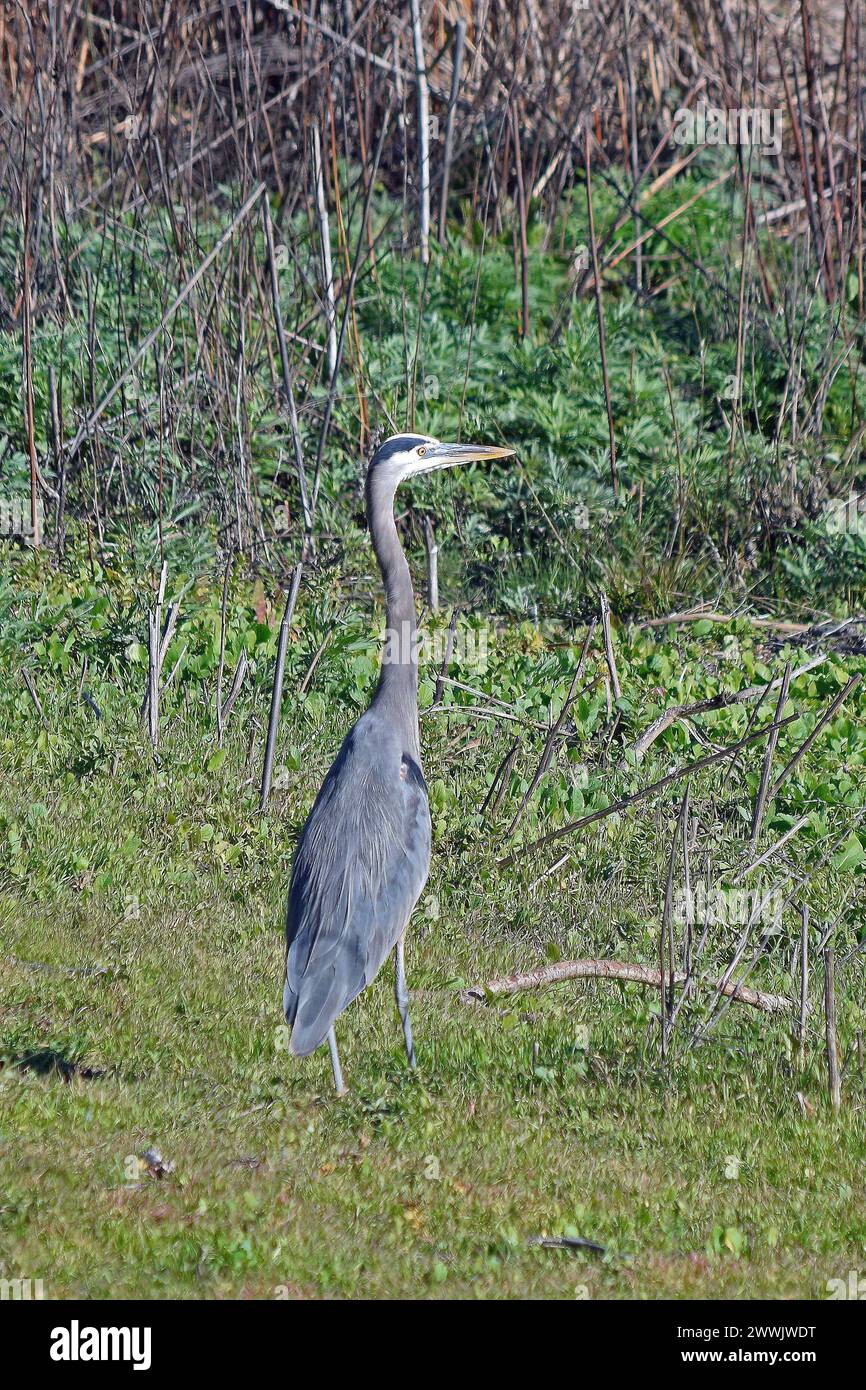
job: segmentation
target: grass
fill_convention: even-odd
[[[562,956],[602,955],[656,962],[667,859],[681,791],[677,787],[505,872],[495,868],[506,828],[541,753],[543,731],[459,713],[480,698],[449,686],[449,712],[421,716],[434,825],[433,873],[413,922],[408,958],[420,1068],[406,1072],[389,967],[337,1025],[351,1096],[334,1099],[326,1050],[301,1063],[289,1059],[279,1008],[283,905],[295,835],[341,735],[371,694],[377,651],[367,608],[348,601],[304,699],[296,695],[340,590],[333,573],[312,578],[300,605],[289,653],[277,789],[263,818],[256,797],[279,600],[263,607],[262,582],[237,571],[229,592],[227,670],[244,644],[253,670],[218,755],[212,698],[218,649],[219,584],[202,581],[184,600],[175,651],[188,644],[183,672],[163,700],[163,737],[156,765],[135,720],[145,676],[137,650],[147,596],[121,558],[92,569],[83,552],[55,572],[44,557],[11,553],[0,600],[3,623],[0,959],[0,1270],[43,1280],[51,1297],[826,1297],[826,1281],[864,1266],[866,1229],[860,1192],[866,1139],[864,1089],[854,1044],[866,1021],[862,955],[840,971],[840,1033],[848,1068],[839,1116],[827,1104],[817,966],[806,1056],[798,1059],[790,1022],[733,1006],[699,1047],[689,1045],[707,998],[682,1011],[669,1064],[659,1062],[656,994],[630,985],[568,984],[472,1007],[460,1001],[460,987]],[[802,657],[740,624],[615,632],[623,698],[615,743],[602,694],[591,692],[576,706],[573,730],[518,834],[525,841],[705,753],[685,726],[669,729],[640,766],[620,766],[622,751],[663,705],[766,679]],[[850,891],[854,895],[834,938],[840,957],[859,944],[863,848],[852,826],[863,802],[864,696],[858,689],[821,735],[769,811],[762,849],[805,814],[792,854],[776,856],[771,879],[810,904],[813,946]],[[559,712],[581,637],[558,624],[501,623],[490,642],[487,671],[451,671],[543,725]],[[690,789],[697,825],[691,875],[727,882],[742,850],[760,765],[760,747],[744,755],[734,775],[697,774]],[[794,684],[775,766],[781,767],[863,657],[837,656]],[[799,913],[790,907],[752,982],[795,995]],[[505,799],[492,823],[477,810],[514,734],[520,748]],[[714,747],[742,737],[748,712],[737,704],[697,722]],[[605,1245],[605,1257],[531,1247],[538,1234],[578,1234]],[[713,929],[706,966],[722,968],[740,929]],[[19,676],[25,652],[44,714],[43,725]],[[160,1176],[139,1157],[153,1146],[174,1169]],[[532,889],[533,880],[568,847],[572,858]],[[841,837],[841,848],[804,884],[797,883]],[[590,651],[586,678],[604,671],[599,642]],[[434,669],[423,668],[421,702],[429,707]],[[85,687],[104,719],[77,697],[85,655]]]
[[[713,998],[700,992],[682,1008],[667,1062],[660,1060],[657,993],[611,983],[566,984],[470,1006],[460,989],[556,959],[597,955],[656,965],[670,852],[684,781],[535,853],[531,842],[745,736],[753,706],[740,702],[669,727],[639,764],[629,750],[663,709],[774,680],[812,652],[739,618],[649,629],[639,623],[701,600],[722,611],[844,618],[863,610],[866,531],[833,523],[832,506],[863,482],[856,440],[866,402],[858,352],[827,375],[837,333],[862,346],[853,310],[783,295],[792,256],[782,241],[761,245],[786,321],[753,304],[746,319],[741,413],[731,430],[742,207],[700,158],[642,209],[659,222],[694,192],[705,192],[644,261],[655,292],[639,302],[625,280],[605,279],[604,310],[621,488],[612,494],[594,300],[571,295],[568,267],[588,233],[578,197],[550,229],[529,209],[529,337],[519,340],[512,235],[452,229],[426,275],[394,245],[397,207],[376,196],[377,268],[365,265],[322,478],[316,564],[307,566],[289,646],[274,792],[263,816],[257,798],[286,562],[299,551],[298,506],[269,313],[240,269],[263,263],[259,224],[243,227],[226,265],[125,383],[68,475],[68,543],[61,557],[0,544],[0,1275],[43,1279],[48,1296],[813,1297],[866,1261],[863,918],[866,681],[850,693],[768,807],[759,849],[795,835],[744,882],[784,902],[776,933],[748,940],[749,982],[797,998],[801,909],[810,913],[811,1011],[803,1056],[793,1039],[797,1021],[732,1005],[697,1042]],[[337,1025],[350,1097],[334,1100],[327,1054],[292,1062],[280,1011],[283,911],[295,838],[332,756],[376,687],[382,614],[359,494],[359,398],[377,427],[411,423],[445,437],[504,439],[519,450],[513,466],[430,479],[401,492],[401,528],[420,593],[424,585],[423,514],[435,515],[444,601],[465,603],[442,709],[431,710],[438,661],[421,665],[422,740],[434,828],[433,872],[411,928],[408,958],[419,1071],[406,1071],[389,967]],[[110,243],[94,221],[57,229],[68,268],[66,317],[43,313],[34,324],[35,443],[45,478],[56,483],[46,429],[49,365],[57,367],[65,440],[114,381],[184,278],[166,215],[154,208],[113,221]],[[730,894],[744,865],[764,745],[690,778],[692,881]],[[850,628],[790,690],[773,768],[783,768],[866,657]],[[598,633],[558,751],[511,840],[508,832],[566,696],[599,587],[610,595],[622,698],[608,710]],[[158,759],[137,720],[147,676],[146,617],[163,552],[180,620],[166,659]],[[20,333],[0,333],[3,496],[24,496],[29,472],[22,410]],[[296,252],[279,275],[287,329],[317,335],[317,251],[303,221],[282,230]],[[844,1080],[841,1113],[827,1103],[818,943],[834,919]],[[295,385],[308,464],[315,456],[324,391],[314,353],[305,354]],[[226,556],[225,692],[242,651],[249,671],[220,749],[214,715]],[[732,959],[743,923],[713,922],[701,966],[716,980]],[[218,237],[226,216],[207,208],[189,231],[192,264]],[[604,1257],[537,1247],[539,1235],[578,1234],[607,1247]],[[480,808],[513,742],[514,759],[496,811]],[[596,217],[601,236],[618,203],[599,180]],[[795,420],[786,341],[798,341]],[[0,255],[13,268],[21,249],[8,231]],[[426,624],[441,639],[448,613]]]

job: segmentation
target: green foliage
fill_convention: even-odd
[[[359,392],[376,427],[413,426],[444,436],[505,439],[519,450],[515,463],[422,480],[408,490],[410,545],[422,546],[417,512],[436,514],[445,583],[471,587],[478,602],[521,616],[582,609],[601,584],[621,611],[665,611],[681,593],[738,596],[745,576],[764,595],[795,607],[808,599],[838,611],[862,603],[866,588],[866,528],[828,526],[828,506],[863,485],[861,462],[847,447],[866,410],[863,376],[856,351],[828,374],[835,318],[821,298],[788,294],[791,252],[769,236],[760,246],[780,309],[774,314],[750,292],[740,397],[742,426],[732,431],[742,211],[726,185],[710,188],[719,166],[702,158],[643,205],[647,221],[660,222],[694,196],[698,199],[645,248],[651,296],[638,298],[628,283],[629,258],[605,279],[604,310],[620,487],[612,492],[606,410],[593,296],[574,294],[573,258],[589,235],[581,199],[550,230],[531,212],[529,261],[530,335],[518,337],[520,294],[510,228],[496,236],[466,224],[435,251],[429,271],[385,248],[396,207],[379,193],[374,200],[374,233],[386,238],[359,276],[354,318],[361,354],[350,336],[322,480],[320,525],[337,536],[361,523]],[[266,534],[281,549],[297,547],[298,501],[290,433],[280,404],[269,321],[243,328],[249,365],[243,382],[216,386],[226,348],[242,341],[237,305],[229,293],[216,298],[204,329],[195,296],[174,315],[159,353],[146,355],[99,426],[96,481],[88,444],[69,484],[71,510],[91,510],[97,495],[112,544],[121,544],[147,570],[158,552],[157,514],[174,568],[201,569],[215,552],[214,525],[232,526],[240,429]],[[66,438],[125,368],[131,348],[161,319],[178,272],[172,230],[163,211],[121,218],[108,245],[86,224],[60,229],[65,249],[76,249],[69,273],[70,314],[62,333],[50,318],[39,319],[33,341],[37,444],[47,476],[48,365],[58,372]],[[7,442],[1,473],[6,493],[25,493],[28,473],[20,388],[20,337],[9,330],[0,336],[0,396]],[[311,289],[319,277],[316,249],[300,221],[285,229],[295,248],[279,273],[284,317],[307,343],[322,331]],[[315,458],[324,388],[318,354],[311,353],[296,380],[305,457]],[[614,192],[600,179],[595,189],[597,230],[602,242],[620,209]],[[193,232],[201,256],[221,233],[220,217],[202,214]],[[161,425],[166,380],[172,384],[170,431]],[[89,346],[87,285],[94,300],[95,350]],[[798,343],[799,381],[789,380],[792,342]],[[626,220],[615,244],[627,247],[635,228]],[[347,235],[354,245],[359,207],[354,207]],[[253,255],[262,256],[261,232],[252,228]]]
[[[609,278],[604,310],[621,483],[613,494],[594,303],[573,296],[569,268],[587,227],[571,210],[549,236],[538,218],[529,225],[531,335],[521,342],[512,242],[465,223],[434,256],[429,274],[384,252],[361,275],[356,308],[362,359],[348,358],[322,481],[318,562],[307,567],[290,635],[274,788],[265,814],[258,813],[258,786],[283,594],[271,570],[235,562],[223,601],[219,532],[236,423],[179,389],[161,436],[156,361],[149,356],[126,383],[126,417],[106,412],[95,479],[111,499],[103,536],[74,519],[64,559],[0,544],[0,1137],[0,1253],[8,1268],[46,1274],[49,1295],[126,1296],[824,1296],[827,1280],[862,1264],[863,1089],[855,1048],[866,1025],[861,901],[866,859],[866,694],[861,683],[827,724],[766,809],[760,850],[794,834],[747,883],[785,893],[779,929],[749,962],[749,983],[796,997],[801,905],[808,906],[812,947],[834,920],[846,1105],[838,1118],[827,1107],[817,979],[804,1056],[792,1045],[790,1020],[732,1006],[693,1047],[709,1003],[700,992],[681,1011],[667,1069],[659,1069],[657,992],[596,981],[468,1006],[458,992],[500,974],[584,955],[657,964],[669,853],[684,780],[535,854],[530,844],[745,736],[754,706],[736,703],[669,725],[639,763],[634,741],[663,711],[773,680],[803,657],[745,619],[648,629],[627,620],[708,597],[743,607],[744,595],[839,611],[863,598],[863,535],[829,525],[823,502],[856,481],[843,460],[864,406],[859,367],[835,375],[816,430],[774,437],[788,367],[775,326],[757,316],[745,356],[743,429],[731,435],[726,384],[736,365],[737,236],[742,214],[719,187],[670,225],[671,242],[651,242],[651,299]],[[405,491],[404,535],[418,579],[424,573],[420,513],[435,512],[445,596],[465,599],[448,670],[440,663],[447,616],[426,616],[420,675],[421,726],[435,840],[432,876],[412,925],[408,962],[421,1070],[405,1073],[387,970],[340,1021],[350,1100],[332,1101],[326,1057],[290,1061],[279,1010],[284,899],[295,838],[333,753],[376,687],[381,610],[368,600],[376,579],[362,526],[356,384],[375,414],[444,435],[506,440],[520,451],[512,463],[424,480]],[[157,211],[118,223],[112,256],[84,225],[69,286],[76,317],[63,333],[40,321],[33,365],[42,454],[49,364],[62,376],[65,433],[123,370],[127,348],[158,322],[172,292],[171,229]],[[692,877],[737,889],[764,749],[691,776]],[[253,481],[272,547],[296,545],[294,486],[289,435],[258,337],[242,392]],[[792,683],[773,767],[784,768],[865,657],[835,654]],[[181,612],[165,663],[158,759],[139,721],[147,674],[146,625],[160,553],[159,469],[168,593]],[[598,585],[611,594],[621,699],[609,710],[598,634],[554,755],[510,834],[569,690]],[[0,335],[3,487],[26,491],[19,341]],[[823,380],[828,310],[787,306],[803,345],[803,402]],[[162,364],[173,384],[207,351],[189,304],[175,317]],[[215,691],[224,637],[224,697],[243,653],[248,671],[220,747]],[[707,183],[697,160],[689,177],[655,195],[643,213],[659,220]],[[740,929],[726,923],[708,937],[701,969],[716,980],[730,962]],[[292,263],[280,274],[287,322],[304,322],[310,288]],[[591,1237],[609,1248],[604,1260],[530,1245],[538,1234]],[[308,458],[313,457],[322,387],[312,372],[300,419]],[[95,478],[89,445],[69,486],[84,511]],[[227,293],[208,329],[237,344],[236,307]],[[89,363],[83,272],[95,293],[97,352]],[[618,206],[599,180],[597,220],[602,235]],[[140,1156],[153,1144],[176,1166],[159,1177]],[[217,216],[195,229],[202,254],[220,232]],[[377,194],[377,232],[395,211]],[[756,714],[764,725],[776,711],[773,691]]]
[[[439,660],[421,664],[422,734],[436,840],[432,878],[413,923],[409,957],[421,1073],[405,1073],[387,970],[342,1019],[340,1039],[353,1096],[343,1104],[330,1098],[326,1057],[290,1061],[280,1020],[281,923],[294,837],[341,735],[371,695],[378,655],[368,609],[337,601],[333,574],[312,577],[302,592],[289,646],[276,784],[265,816],[257,814],[257,788],[281,600],[237,566],[227,594],[226,673],[245,650],[251,667],[220,749],[214,712],[222,583],[171,576],[182,613],[166,667],[188,652],[162,701],[163,738],[155,765],[137,718],[147,672],[142,639],[148,595],[117,556],[100,568],[83,556],[58,573],[41,556],[16,554],[0,589],[0,934],[0,1131],[17,1137],[0,1155],[4,1195],[0,1241],[13,1265],[47,1275],[51,1294],[200,1296],[424,1293],[574,1296],[576,1284],[593,1296],[823,1295],[827,1279],[856,1264],[865,1233],[857,1199],[865,1140],[862,1094],[849,1078],[839,1120],[825,1106],[820,1010],[814,1009],[804,1061],[791,1049],[790,1023],[732,1008],[697,1050],[686,1045],[706,1001],[684,1010],[667,1075],[658,1074],[655,993],[607,984],[559,987],[474,1008],[458,1002],[458,988],[513,970],[586,954],[656,961],[666,863],[681,788],[562,841],[545,873],[535,857],[504,873],[495,863],[569,686],[580,646],[560,624],[499,623],[478,666],[478,619],[462,617],[442,707],[430,708]],[[806,815],[788,871],[827,863],[796,890],[810,906],[812,942],[843,907],[835,938],[839,958],[859,945],[862,874],[866,695],[858,689],[825,729],[767,811],[765,847]],[[769,655],[747,621],[685,630],[614,630],[622,691],[616,747],[627,748],[662,709],[775,677],[794,650]],[[528,807],[516,838],[527,842],[706,753],[690,724],[671,725],[641,764],[609,758],[603,653],[595,643],[563,743]],[[753,748],[730,779],[699,773],[690,786],[698,833],[691,874],[730,874],[744,844],[762,756]],[[776,761],[783,766],[862,658],[827,661],[793,683]],[[795,996],[799,915],[792,906],[749,980]],[[840,973],[840,1030],[846,1056],[865,1025],[862,954]],[[744,735],[749,709],[735,704],[700,719],[701,737],[721,746]],[[529,1245],[536,1235],[585,1235],[608,1246],[607,1258],[559,1256]],[[479,810],[512,736],[519,746],[503,801],[492,821]],[[720,972],[731,957],[731,931],[718,930],[705,951],[706,972]],[[137,1157],[153,1144],[176,1166],[159,1179]],[[518,718],[504,726],[470,713],[479,706]],[[41,720],[20,678],[24,661],[41,703]],[[299,689],[327,633],[332,635],[302,696]],[[39,1187],[21,1179],[38,1164]]]

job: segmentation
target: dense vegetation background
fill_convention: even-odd
[[[0,981],[0,1273],[48,1278],[50,1294],[308,1297],[325,1293],[592,1296],[814,1295],[866,1260],[860,1177],[863,1163],[864,581],[863,13],[854,4],[462,5],[123,4],[6,6],[0,31],[0,525]],[[384,976],[342,1022],[350,1101],[331,1102],[326,1057],[291,1066],[279,1012],[282,910],[295,836],[340,739],[376,687],[381,603],[363,516],[363,471],[377,438],[405,428],[514,446],[507,464],[420,480],[401,491],[399,524],[424,608],[422,735],[435,831],[434,871],[414,924],[409,964],[421,1069],[407,1076]],[[666,989],[590,981],[472,1003],[467,988],[574,959],[609,960],[675,975]],[[772,114],[779,145],[676,141],[680,109]],[[274,776],[263,796],[262,770],[289,573],[301,580],[290,618]],[[730,1001],[719,985],[733,979],[781,999],[774,1012]],[[834,952],[838,1043],[827,1045],[826,948]],[[538,1236],[590,1236],[605,1256],[533,1245]],[[696,887],[697,915],[676,906]]]

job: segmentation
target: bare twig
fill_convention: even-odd
[[[456,605],[452,611],[447,634],[442,664],[436,682],[432,704],[435,709],[441,702],[447,678],[447,672],[452,659],[456,628],[460,609]]]
[[[487,814],[488,810],[495,814],[499,807],[505,794],[511,772],[519,747],[519,740],[514,740],[495,773],[480,809],[482,814]]]
[[[231,238],[238,227],[261,196],[266,185],[260,182],[247,198],[217,242],[182,288],[153,330],[143,340],[112,385],[80,426],[69,447],[67,454],[67,466],[76,455],[82,443],[135,368],[146,354],[177,310],[184,302]]]
[[[774,799],[784,782],[816,740],[819,734],[847,697],[859,683],[862,678],[862,673],[857,672],[848,682],[842,691],[836,696],[820,719],[811,733],[804,741],[774,782],[769,794],[769,800]]]
[[[280,356],[285,404],[287,409],[295,459],[295,466],[304,520],[305,538],[305,549],[312,549],[312,521],[304,459],[281,307],[278,270],[276,262],[270,206],[267,199],[263,199],[263,218],[270,277],[272,302]]]
[[[420,0],[409,0],[412,29],[417,101],[419,180],[419,221],[421,262],[426,266],[429,259],[430,208],[429,108],[429,95],[423,39]]]
[[[750,686],[734,692],[724,692],[689,705],[674,706],[666,710],[641,733],[630,750],[635,762],[639,762],[658,737],[675,722],[760,697],[760,704],[769,693],[781,686],[784,676],[766,684]],[[826,654],[820,654],[805,663],[791,674],[789,684],[828,659]]]
[[[559,962],[532,971],[496,978],[483,985],[474,986],[460,993],[464,1002],[485,1001],[488,996],[506,996],[545,985],[573,979],[609,979],[638,984],[659,990],[664,974],[657,968],[609,959],[585,959]],[[729,980],[721,991],[728,997],[766,1012],[787,1012],[793,1009],[793,1002],[786,996],[770,994]],[[703,988],[719,990],[719,982],[699,976],[695,982]],[[674,984],[684,983],[686,977],[681,971],[674,975]]]
[[[610,607],[605,591],[600,592],[600,605],[605,654],[607,664],[610,675],[614,701],[618,701],[621,697],[621,689],[616,664],[611,632],[610,619]]]
[[[595,229],[591,179],[591,137],[588,128],[585,137],[585,156],[586,190],[590,244],[593,273],[593,279],[596,307],[599,350],[609,433],[610,463],[611,484],[614,494],[618,494],[618,477],[614,423],[607,364],[601,275],[599,270],[598,251]]]
[[[34,683],[26,667],[22,667],[21,673],[23,681],[41,722],[47,730],[49,726]]]
[[[279,724],[288,636],[301,582],[303,567],[300,563],[295,566],[280,626],[265,754],[260,792],[259,808],[262,812],[266,805],[270,790]]]
[[[436,540],[432,520],[426,513],[423,518],[423,526],[427,565],[427,599],[429,608],[433,613],[438,612],[439,606],[438,559],[439,550]]]
[[[455,23],[451,83],[444,141],[442,183],[440,199],[438,234],[440,242],[444,242],[446,223],[448,194],[453,147],[454,127],[459,90],[467,25],[465,19],[461,17]]]
[[[809,957],[808,950],[809,916],[808,904],[802,904],[801,911],[800,961],[800,989],[798,1043],[801,1067],[804,1061],[807,1031],[807,1020],[809,1005],[808,997],[809,981]]]
[[[747,621],[753,626],[770,629],[794,635],[810,631],[811,624],[755,617],[745,614],[734,614],[706,611],[699,608],[688,612],[670,614],[663,618],[645,619],[637,625],[642,628],[655,628],[671,625],[681,625],[706,621],[719,624],[728,624],[740,621]]]
[[[757,847],[763,819],[769,802],[768,793],[773,757],[778,739],[778,731],[774,731],[768,738],[763,761],[760,781],[754,808],[750,841],[753,852]],[[791,680],[791,666],[789,661],[786,666],[779,694],[775,716],[777,721],[781,718],[786,701]]]
[[[678,769],[646,787],[619,799],[606,807],[573,821],[498,861],[497,867],[502,868],[510,867],[520,858],[579,829],[625,809],[679,780],[727,758],[744,747],[766,736],[774,728],[786,726],[794,721],[795,716],[790,716],[778,725],[774,724],[765,726],[736,743]]]
[[[577,693],[578,683],[582,676],[589,645],[595,626],[594,618],[588,628],[575,672],[571,681],[569,690],[558,717],[548,734],[537,767],[506,834],[507,838],[511,838],[518,826],[527,806],[546,771],[550,763],[557,739],[567,718]]]
[[[224,574],[221,599],[220,620],[220,642],[218,668],[216,686],[216,704],[217,738],[218,746],[222,746],[223,732],[223,722],[222,718],[223,706],[222,689],[225,657],[227,605],[228,591],[232,565],[234,556],[230,555],[226,563]]]
[[[809,819],[807,814],[800,818],[771,846],[758,858],[737,873],[734,877],[733,882],[738,882],[770,859],[791,839],[799,832]]]
[[[242,648],[236,667],[229,693],[223,705],[221,714],[222,730],[224,734],[232,711],[241,689],[248,667],[248,661],[246,650]]]
[[[317,218],[319,225],[323,286],[326,314],[328,371],[330,378],[336,369],[337,359],[336,313],[328,210],[325,195],[321,151],[321,139],[318,126],[314,125],[312,131],[313,155]]]

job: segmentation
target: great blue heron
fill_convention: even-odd
[[[387,628],[379,683],[371,705],[348,733],[310,812],[295,855],[288,898],[286,974],[283,1007],[291,1032],[290,1052],[305,1057],[327,1039],[337,1094],[345,1092],[334,1030],[335,1019],[374,978],[391,950],[395,951],[396,995],[409,1066],[415,1065],[404,964],[404,934],[429,870],[431,829],[426,786],[421,767],[417,701],[417,653],[415,604],[409,568],[398,537],[393,508],[396,487],[408,477],[470,462],[509,456],[513,450],[491,446],[442,443],[432,437],[410,434],[389,438],[375,452],[366,479],[367,519],[384,584]]]

